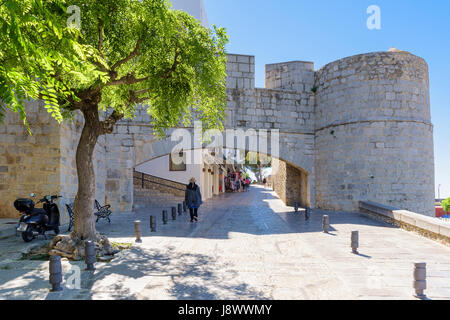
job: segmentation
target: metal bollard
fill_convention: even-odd
[[[359,232],[357,231],[352,231],[351,238],[351,243],[352,253],[357,254],[358,254],[358,250],[357,250],[359,246]]]
[[[305,220],[309,220],[310,216],[310,207],[306,207],[305,214]]]
[[[150,226],[151,232],[156,232],[156,222],[154,216],[150,216]]]
[[[329,217],[328,215],[324,215],[322,220],[323,230],[324,233],[328,233],[329,229]]]
[[[86,269],[86,271],[94,271],[95,269],[94,263],[96,262],[96,257],[95,242],[91,241],[85,241],[85,262],[87,266]]]
[[[295,202],[295,213],[298,213],[299,209],[299,203],[297,202]]]
[[[425,292],[423,291],[427,289],[426,272],[426,263],[415,263],[414,275],[414,279],[413,286],[415,290],[415,296],[418,298],[422,299],[426,298]]]
[[[172,220],[174,220],[175,222],[176,218],[176,208],[174,207],[172,207]]]
[[[182,204],[178,204],[178,215],[181,216],[182,214]]]
[[[186,201],[183,201],[183,212],[186,213],[187,212],[187,208]]]
[[[135,234],[136,238],[135,242],[138,243],[142,243],[141,234],[141,229],[140,227],[141,221],[136,221],[134,222],[135,228]]]
[[[49,270],[50,274],[49,281],[52,287],[51,292],[56,292],[61,291],[63,290],[61,286],[62,280],[62,272],[61,257],[59,256],[51,256],[49,262]]]
[[[167,225],[168,219],[168,215],[167,210],[163,210],[162,215],[163,224],[166,225]]]

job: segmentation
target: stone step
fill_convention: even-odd
[[[165,200],[169,201],[172,200],[185,199],[182,197],[172,197],[174,196],[169,197],[147,196],[135,196],[134,199],[135,201],[140,200],[144,201],[149,200],[150,202],[156,200],[156,201],[161,200]]]

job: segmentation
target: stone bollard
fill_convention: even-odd
[[[94,271],[95,269],[94,263],[96,262],[96,257],[95,242],[93,241],[85,241],[85,261],[87,268],[86,266],[86,271]]]
[[[167,225],[168,219],[168,215],[167,210],[163,210],[162,215],[163,224],[166,225]]]
[[[181,216],[182,214],[182,204],[178,204],[178,215]]]
[[[61,257],[59,256],[51,256],[49,262],[49,270],[50,274],[49,281],[52,287],[51,292],[56,292],[61,291],[63,290],[61,286],[62,280],[62,272]]]
[[[176,208],[174,207],[172,207],[172,220],[174,220],[175,222],[176,218]]]
[[[150,226],[151,232],[156,232],[156,222],[154,216],[150,216]]]
[[[298,202],[295,202],[295,213],[298,213],[299,209],[299,206]]]
[[[186,201],[183,201],[183,212],[186,213],[187,212],[187,208]]]
[[[310,216],[310,209],[311,211],[310,207],[306,207],[305,214],[305,220],[309,220]]]
[[[357,231],[352,231],[351,238],[351,243],[352,253],[357,254],[358,254],[358,250],[357,250],[359,246],[359,232]]]
[[[141,221],[136,221],[134,222],[135,228],[135,234],[136,238],[135,242],[138,243],[142,243],[141,234],[141,229],[140,227]]]
[[[415,295],[417,298],[422,299],[426,298],[425,292],[423,291],[427,289],[426,272],[426,263],[415,263],[414,276],[414,281],[413,286],[415,290]]]
[[[322,220],[323,230],[324,233],[328,233],[329,231],[329,217],[328,215],[324,215]]]

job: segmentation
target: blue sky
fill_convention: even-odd
[[[450,197],[450,76],[450,0],[392,0],[388,1],[380,0],[319,0],[311,1],[289,0],[204,0],[210,24],[226,27],[231,40],[227,51],[231,53],[256,55],[256,87],[264,87],[264,64],[295,60],[314,61],[316,70],[332,61],[360,53],[379,51],[385,51],[392,47],[407,51],[422,57],[429,63],[430,71],[432,121],[434,125],[436,174],[436,197],[438,184],[441,184],[441,196]],[[366,11],[370,5],[378,5],[381,10],[381,30],[369,30],[365,24],[369,16]]]

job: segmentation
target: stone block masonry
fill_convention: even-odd
[[[267,89],[277,89],[290,90],[298,92],[311,92],[315,84],[314,62],[292,61],[294,62],[280,63],[266,65],[265,75],[266,79],[266,83],[265,85]]]
[[[273,188],[274,190],[280,198],[286,205],[294,207],[296,202],[302,208],[310,207],[310,201],[308,176],[306,172],[284,161],[275,158],[272,163],[272,173]]]
[[[316,71],[312,62],[297,61],[266,65],[266,88],[255,88],[255,56],[229,54],[227,65],[227,107],[225,129],[279,130],[280,143],[279,148],[278,171],[274,171],[274,188],[289,206],[297,201],[303,206],[343,211],[359,211],[359,201],[373,201],[426,215],[434,215],[434,173],[433,128],[431,124],[428,67],[424,60],[407,52],[391,51],[358,55],[333,62]],[[40,194],[59,192],[69,201],[73,201],[77,188],[75,164],[75,151],[82,125],[82,119],[60,126],[48,115],[40,103],[33,101],[27,109],[34,136],[28,136],[16,114],[8,114],[5,124],[0,127],[0,217],[17,217],[11,205],[15,198],[34,192]],[[169,131],[167,138],[159,140],[154,137],[150,118],[144,108],[137,108],[135,119],[122,121],[117,124],[114,133],[100,139],[96,150],[95,161],[97,189],[96,196],[99,200],[111,204],[116,211],[132,211],[134,198],[133,171],[139,164],[169,154],[176,143],[171,141]]]
[[[46,112],[39,112],[43,107],[43,103],[34,101],[28,106],[29,121],[33,136],[29,136],[18,113],[8,113],[1,127],[3,131],[0,135],[0,218],[11,217],[20,217],[13,205],[14,199],[22,197],[28,197],[33,191],[37,196],[56,193],[59,181],[60,150],[59,145],[60,129]]]
[[[358,210],[358,201],[374,201],[427,215],[434,215],[434,173],[433,128],[430,117],[430,107],[428,67],[424,60],[406,52],[380,52],[346,58],[327,65],[316,73],[316,128],[315,132],[316,150],[315,166],[316,170],[316,196],[317,206],[325,209]]]
[[[29,198],[30,193],[35,193],[37,198],[41,198],[46,195],[53,195],[57,194],[63,196],[58,202],[62,223],[67,223],[69,218],[64,204],[73,202],[77,191],[77,176],[75,160],[76,149],[83,124],[82,116],[78,115],[73,121],[59,125],[46,111],[42,102],[33,101],[27,105],[27,115],[32,135],[28,134],[18,114],[14,113],[7,113],[5,120],[0,128],[4,128],[4,132],[0,134],[0,218],[19,218],[18,214],[13,205],[16,198]],[[105,202],[104,159],[104,139],[100,139],[94,156],[97,185],[96,184],[96,198],[101,202]]]
[[[255,89],[255,59],[253,56],[239,55],[228,55],[227,70],[228,77],[227,78],[227,88],[232,89]]]

